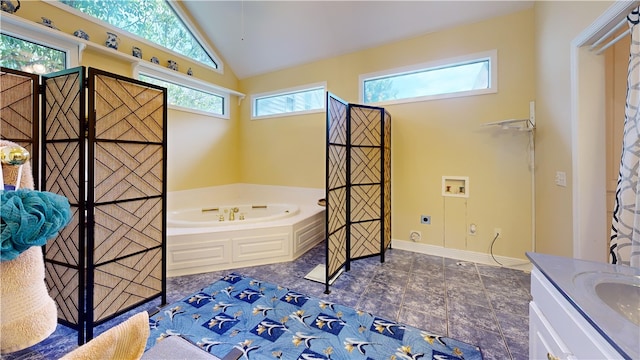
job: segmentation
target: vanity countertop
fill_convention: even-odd
[[[636,287],[640,282],[640,269],[627,266],[602,263],[528,252],[527,256],[533,264],[569,302],[611,345],[627,358],[636,359],[640,358],[640,327],[607,306],[596,294],[595,287],[604,280],[609,279],[613,282],[626,282],[628,278]],[[633,306],[640,306],[640,298],[636,297],[625,301]]]

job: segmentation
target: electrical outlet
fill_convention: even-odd
[[[421,232],[419,231],[415,231],[411,230],[409,235],[409,239],[414,242],[418,242],[421,241]]]
[[[473,223],[469,225],[469,229],[468,231],[469,235],[475,236],[477,232],[477,225],[474,223]]]
[[[494,228],[493,237],[495,238],[499,236],[502,236],[503,235],[502,230],[501,228]]]
[[[424,224],[431,224],[431,216],[427,215],[421,215],[421,223]]]

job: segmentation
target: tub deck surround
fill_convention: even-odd
[[[247,204],[292,204],[299,210],[289,216],[267,221],[256,221],[238,220],[238,213],[235,221],[211,222],[211,226],[177,227],[171,226],[171,219],[168,219],[167,236],[167,277],[178,276],[275,263],[294,260],[325,239],[324,220],[325,208],[317,205],[318,199],[324,197],[324,189],[317,189],[248,184],[232,184],[184,191],[170,192],[167,198],[169,213],[176,212],[187,209],[206,209]]]
[[[223,205],[205,208],[198,208],[178,210],[169,212],[167,216],[167,227],[212,227],[234,225],[241,225],[249,223],[272,221],[293,216],[299,212],[298,206],[291,204],[266,204],[262,205]]]
[[[605,281],[613,277],[631,277],[640,278],[640,269],[619,265],[615,265],[528,252],[527,256],[532,262],[535,267],[558,291],[585,320],[615,349],[621,353],[626,358],[636,359],[640,357],[639,341],[640,337],[640,327],[620,315],[597,299],[595,292],[595,287],[599,282],[597,278]]]

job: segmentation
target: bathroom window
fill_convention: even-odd
[[[45,74],[66,69],[66,52],[16,37],[4,34],[1,34],[0,41],[0,66],[35,74]]]
[[[45,74],[74,67],[79,65],[77,41],[58,36],[49,32],[47,28],[29,21],[25,21],[17,17],[3,17],[0,35],[0,66],[37,74]]]
[[[86,15],[100,20],[117,28],[158,45],[215,69],[219,69],[219,62],[213,51],[203,45],[204,41],[192,25],[186,21],[180,8],[167,1],[146,0],[128,1],[80,0],[58,0],[64,10],[72,12],[79,16],[86,17]]]
[[[156,77],[140,73],[138,77],[142,81],[158,85],[167,88],[167,95],[169,107],[192,112],[201,113],[207,115],[212,115],[229,119],[228,112],[228,95],[217,94],[207,90],[197,89],[179,84]]]
[[[272,92],[259,94],[252,96],[252,118],[257,119],[278,116],[295,115],[318,112],[324,111],[325,103],[325,84],[322,83]]]
[[[493,93],[497,93],[497,50],[470,55],[453,59],[448,59],[370,74],[360,75],[360,101],[366,104],[377,103],[388,104],[421,101]]]

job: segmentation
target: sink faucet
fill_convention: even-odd
[[[235,220],[235,213],[239,211],[239,209],[238,207],[234,207],[229,209],[229,221],[231,221]]]

